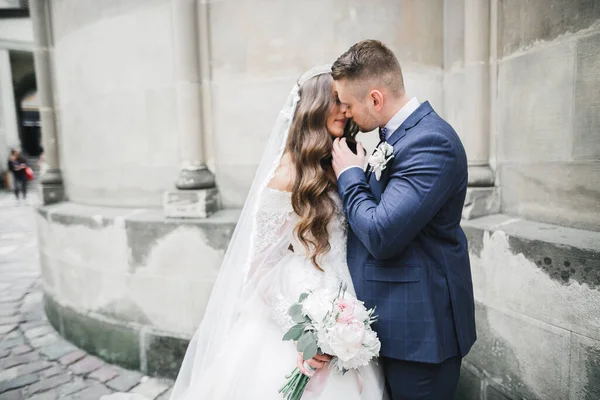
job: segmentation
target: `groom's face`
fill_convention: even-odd
[[[377,128],[379,125],[371,110],[368,96],[364,96],[364,89],[356,86],[360,83],[349,82],[345,79],[335,81],[335,87],[338,98],[341,104],[341,108],[347,119],[352,119],[361,132],[369,132]]]

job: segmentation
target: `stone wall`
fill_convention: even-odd
[[[600,68],[600,3],[596,1],[542,0],[524,2],[519,0],[500,0],[498,4],[498,51],[497,140],[497,155],[503,212],[533,220],[567,226],[600,231],[600,120],[597,116],[600,112],[600,76],[597,72]]]
[[[491,399],[590,400],[600,398],[600,303],[600,233],[523,220],[501,215],[496,215],[462,222],[469,241],[475,294],[478,340],[465,360],[458,399],[470,400]]]
[[[225,0],[210,2],[210,26],[215,157],[217,178],[225,207],[238,207],[242,205],[264,145],[280,108],[297,77],[313,66],[332,62],[355,42],[367,38],[381,39],[395,51],[403,68],[408,92],[423,101],[428,99],[438,111],[443,112],[442,82],[443,78],[442,26],[443,0],[422,0],[418,2],[408,0],[386,1],[309,0],[305,1],[269,0],[236,1]]]
[[[493,399],[588,400],[600,398],[600,208],[600,128],[598,122],[600,79],[600,2],[557,0],[548,1],[492,0],[490,12],[491,40],[490,62],[491,126],[490,162],[496,169],[496,186],[501,195],[502,213],[462,222],[469,241],[476,302],[478,340],[464,362],[458,399],[471,400]],[[447,83],[461,74],[460,64],[447,64]],[[463,111],[458,109],[455,114],[464,123]]]
[[[66,202],[42,208],[38,216],[38,231],[44,287],[46,311],[52,325],[71,342],[107,360],[154,375],[175,376],[187,344],[200,322],[224,253],[237,219],[237,211],[223,211],[206,220],[164,220],[161,210],[96,207]]]
[[[178,173],[177,136],[177,115],[175,95],[174,65],[170,0],[101,1],[87,0],[52,0],[52,23],[55,46],[54,50],[55,94],[57,100],[61,166],[68,198],[78,203],[94,205],[152,207],[160,206],[163,191],[172,187]]]

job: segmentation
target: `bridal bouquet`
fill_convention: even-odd
[[[302,353],[305,360],[309,360],[317,354],[328,354],[332,356],[331,366],[344,373],[351,369],[367,365],[371,359],[378,356],[381,345],[376,333],[371,329],[371,324],[377,320],[374,314],[374,309],[367,310],[362,302],[347,294],[345,286],[341,285],[338,291],[323,288],[301,294],[297,303],[293,304],[288,312],[295,323],[283,337],[284,341],[291,340],[296,341],[297,350]],[[299,400],[302,396],[310,379],[296,367],[287,378],[287,383],[278,391],[288,400]]]

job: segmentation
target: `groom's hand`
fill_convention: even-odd
[[[332,165],[337,178],[345,169],[352,167],[358,167],[363,168],[365,161],[365,152],[360,142],[357,142],[357,154],[353,153],[351,149],[348,146],[345,138],[340,139],[336,138],[333,143],[332,158]]]

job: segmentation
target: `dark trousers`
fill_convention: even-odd
[[[14,192],[17,199],[19,199],[19,193],[21,192],[24,199],[26,198],[27,192],[27,182],[26,178],[20,178],[14,177]]]
[[[388,391],[392,400],[453,400],[459,380],[461,363],[462,359],[459,357],[450,358],[439,364],[434,364],[406,361],[382,357],[381,360],[383,367]]]

